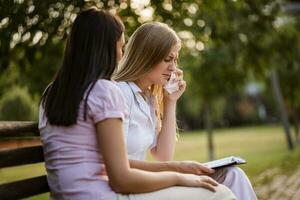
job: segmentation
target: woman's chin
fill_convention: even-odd
[[[161,86],[165,86],[168,82],[168,80],[164,79],[163,79],[156,81],[154,84]]]
[[[167,80],[163,80],[160,85],[163,86],[164,86],[169,82]]]

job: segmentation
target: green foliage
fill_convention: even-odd
[[[293,17],[287,17],[287,13],[282,13],[280,7],[287,1],[283,0],[241,0],[237,1],[207,0],[166,1],[152,0],[147,4],[134,6],[134,2],[124,1],[103,1],[93,0],[89,1],[79,0],[32,1],[24,0],[8,1],[0,7],[0,68],[1,72],[0,79],[0,93],[4,94],[5,89],[17,85],[26,86],[32,96],[41,94],[46,85],[50,82],[61,62],[65,40],[71,25],[78,12],[87,7],[92,6],[118,13],[125,25],[127,37],[141,24],[147,21],[161,21],[170,25],[182,39],[183,46],[180,58],[180,64],[183,68],[188,86],[184,97],[179,104],[179,112],[182,117],[197,120],[200,116],[203,105],[207,105],[215,112],[221,113],[223,108],[217,102],[239,92],[246,82],[246,77],[251,73],[262,82],[268,81],[269,72],[271,68],[277,68],[282,84],[283,94],[288,105],[293,111],[300,108],[300,99],[297,90],[300,63],[299,56],[299,21]],[[153,15],[147,19],[142,18],[143,10],[153,11]]]
[[[5,89],[11,87],[11,85],[13,85],[17,83],[18,78],[20,75],[19,70],[19,66],[18,66],[13,62],[11,62],[9,67],[7,69],[3,70],[1,74],[0,75],[0,91],[5,91]]]
[[[6,92],[6,93],[0,100],[0,120],[8,121],[13,120],[11,121],[26,120],[36,120],[37,118],[37,103],[31,97],[26,88],[23,88],[16,86]]]

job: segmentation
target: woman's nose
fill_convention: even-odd
[[[177,70],[176,69],[176,63],[173,63],[168,66],[168,70],[173,71]]]

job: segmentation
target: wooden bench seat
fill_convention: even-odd
[[[29,178],[24,180],[15,181],[6,183],[0,185],[0,199],[3,200],[19,199],[28,197],[44,193],[49,192],[49,187],[47,183],[46,175],[41,176]],[[26,147],[3,150],[0,151],[0,169],[7,167],[19,166],[27,164],[31,164],[44,162],[43,151],[42,146],[40,145],[38,146]],[[37,122],[0,122],[0,138],[6,137],[19,139],[23,137],[28,137],[28,135],[32,135],[39,136],[38,127]]]

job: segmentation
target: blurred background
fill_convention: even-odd
[[[125,25],[127,39],[140,24],[151,21],[160,21],[166,23],[176,31],[183,42],[179,63],[180,68],[184,71],[184,78],[187,82],[187,90],[178,102],[177,118],[180,131],[175,158],[179,160],[196,160],[202,162],[231,155],[243,156],[249,163],[241,167],[248,173],[260,199],[300,199],[300,160],[299,137],[300,101],[300,1],[276,0],[196,0],[177,1],[167,0],[158,1],[154,0],[109,1],[91,0],[57,0],[47,1],[25,0],[0,0],[0,121],[36,121],[38,117],[38,105],[43,90],[52,79],[61,63],[66,38],[77,13],[86,7],[93,6],[107,10],[120,16]],[[17,142],[9,138],[0,136],[0,149],[6,149],[14,146],[33,145],[40,142],[35,138],[29,138],[25,141]],[[0,182],[6,182],[26,174],[23,170],[14,169],[0,170]],[[34,167],[36,174],[45,173],[42,164]],[[48,198],[45,194],[34,199]],[[33,168],[29,166],[27,170],[29,175]]]

